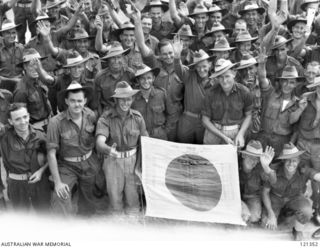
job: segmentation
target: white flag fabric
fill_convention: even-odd
[[[203,145],[181,144],[145,137],[141,137],[142,153],[142,182],[146,198],[146,216],[174,219],[219,223],[225,223],[241,225],[245,225],[241,217],[241,204],[237,156],[237,152],[235,147],[231,145]]]

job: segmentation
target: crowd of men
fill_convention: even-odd
[[[320,226],[320,50],[318,45],[320,34],[319,0],[166,0],[133,1],[69,0],[11,0],[0,5],[0,111],[1,134],[0,143],[1,156],[6,173],[6,180],[0,184],[0,196],[4,198],[4,188],[14,209],[26,208],[66,215],[92,215],[96,213],[98,197],[108,195],[110,211],[114,214],[140,215],[144,208],[143,192],[136,172],[141,163],[139,142],[142,135],[169,141],[193,144],[231,144],[239,148],[239,170],[242,205],[245,221],[275,230],[283,218],[291,217],[293,225],[292,233],[295,240],[302,240],[304,225],[311,220]],[[6,18],[6,12],[13,7],[14,20]],[[308,180],[312,186],[312,195],[305,194]],[[26,41],[27,26],[32,38]]]

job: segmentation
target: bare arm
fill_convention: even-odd
[[[39,59],[35,59],[34,62],[37,66],[37,71],[39,75],[40,80],[46,84],[50,86],[53,86],[55,82],[54,77],[53,77],[44,70],[41,63]]]
[[[299,102],[299,108],[298,108],[294,111],[290,113],[289,119],[289,123],[292,124],[296,123],[300,118],[301,115],[307,106],[308,103],[306,98],[302,98]]]
[[[136,41],[140,50],[141,54],[145,57],[151,54],[152,52],[152,51],[145,43],[145,41],[141,23],[141,14],[139,10],[135,9],[134,13],[131,15],[134,21],[135,27],[135,31]]]
[[[265,48],[262,48],[259,55],[258,60],[258,73],[260,88],[263,90],[269,88],[270,84],[269,80],[267,79],[266,64],[267,59],[266,50]]]
[[[188,79],[189,75],[189,69],[186,68],[188,67],[183,67],[182,63],[181,62],[181,54],[183,47],[183,45],[180,39],[180,36],[177,34],[174,38],[173,42],[174,58],[174,64],[175,72],[182,81],[183,82]]]
[[[274,210],[273,212],[270,196],[270,188],[264,187],[262,191],[262,201],[267,211],[268,217],[266,224],[266,227],[270,229],[276,229],[277,227],[277,218],[275,215]]]
[[[40,20],[37,24],[37,28],[38,32],[42,35],[44,42],[45,46],[49,49],[50,53],[54,56],[57,56],[59,52],[59,49],[53,45],[50,35],[50,28],[47,28],[43,22],[41,21]]]
[[[180,17],[176,7],[176,3],[175,0],[169,0],[169,7],[170,15],[172,19],[176,25],[176,26],[180,26],[182,24],[182,20],[181,17]]]
[[[64,34],[70,31],[76,23],[78,19],[82,14],[83,8],[83,1],[79,2],[81,3],[76,3],[75,5],[76,9],[74,15],[73,13],[72,17],[65,26],[63,26],[58,30],[56,31],[60,34]]]
[[[103,23],[100,17],[101,16],[96,16],[95,25],[97,29],[97,31],[95,39],[95,49],[99,52],[105,52],[107,51],[107,47],[103,44],[103,40],[102,36],[103,32]]]
[[[116,143],[114,143],[111,147],[106,144],[106,141],[107,137],[102,135],[98,135],[96,141],[96,146],[98,151],[104,154],[109,155],[113,157],[115,157],[117,156],[116,147]]]

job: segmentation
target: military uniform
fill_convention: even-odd
[[[134,172],[136,162],[137,154],[136,154],[140,136],[148,136],[144,120],[142,116],[138,111],[130,109],[128,114],[124,121],[123,121],[114,107],[106,112],[99,118],[96,131],[96,136],[101,135],[107,137],[107,145],[111,146],[115,143],[117,144],[118,158],[107,156],[104,160],[103,167],[106,175],[107,189],[112,209],[115,212],[121,212],[125,209],[124,202],[124,198],[126,199],[127,213],[137,213],[139,210],[139,199],[137,187],[137,181],[138,179]]]

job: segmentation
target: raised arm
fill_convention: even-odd
[[[103,43],[103,36],[102,38],[103,30],[103,23],[100,16],[97,15],[95,21],[95,25],[97,29],[96,37],[95,38],[95,47],[96,51],[100,52],[104,52],[103,53],[107,51],[107,45],[106,47]]]
[[[175,0],[169,0],[169,9],[170,15],[176,26],[180,26],[182,24],[182,20],[178,13]]]
[[[183,47],[182,40],[181,42],[180,37],[178,33],[177,36],[176,34],[173,41],[174,59],[174,64],[175,72],[182,81],[183,82],[187,80],[189,76],[189,70],[188,68],[183,66],[181,60],[181,54]]]
[[[258,74],[260,87],[263,91],[264,90],[270,87],[270,82],[267,78],[266,65],[267,57],[266,52],[266,48],[264,47],[263,46],[260,50],[260,52],[258,58]]]
[[[44,41],[44,45],[48,48],[50,52],[53,56],[57,56],[59,52],[59,49],[53,45],[50,35],[50,28],[46,27],[46,25],[41,21],[40,20],[37,24],[37,28],[38,32],[42,35]]]
[[[134,21],[135,27],[135,31],[136,41],[140,50],[141,54],[145,57],[151,54],[152,52],[152,51],[145,43],[145,41],[142,27],[141,20],[141,14],[140,12],[136,7],[131,15],[131,16]]]

